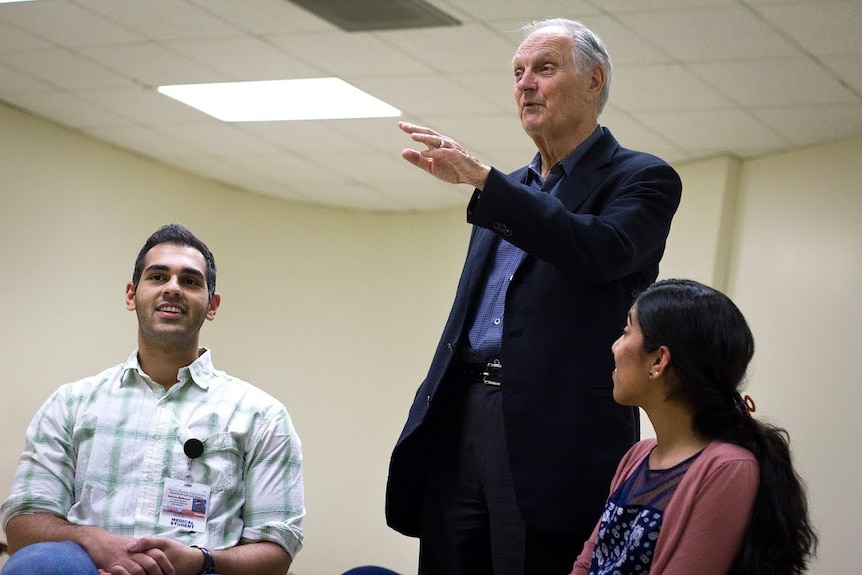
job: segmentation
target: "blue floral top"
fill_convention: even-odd
[[[629,575],[649,573],[656,544],[661,527],[663,515],[667,505],[687,470],[701,453],[697,454],[669,469],[653,470],[648,469],[649,456],[644,459],[633,474],[623,482],[607,500],[600,523],[597,539],[588,575]]]

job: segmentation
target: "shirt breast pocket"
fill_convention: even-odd
[[[193,460],[191,466],[191,474],[194,482],[202,483],[210,486],[213,492],[234,492],[244,483],[244,453],[237,437],[230,433],[217,433],[201,439],[204,447],[203,453],[200,457]]]

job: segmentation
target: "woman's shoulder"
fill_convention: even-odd
[[[720,475],[726,480],[730,480],[748,483],[759,481],[760,467],[759,462],[754,454],[750,451],[737,445],[721,441],[712,441],[704,449],[691,466],[690,473],[693,479]]]
[[[644,458],[648,456],[657,443],[655,438],[650,438],[636,442],[623,457],[620,463],[621,468],[627,469],[640,463]]]
[[[638,455],[642,456],[649,453],[657,444],[657,440],[654,438],[646,438],[648,439],[643,439],[635,443],[629,450],[629,454],[634,455]]]
[[[748,461],[757,462],[756,457],[752,452],[745,448],[732,443],[721,441],[711,441],[704,449],[702,454],[704,459],[726,461]]]

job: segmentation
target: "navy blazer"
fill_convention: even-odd
[[[506,294],[502,346],[504,423],[509,459],[517,501],[527,525],[535,530],[581,532],[585,541],[600,516],[618,460],[639,437],[638,409],[617,405],[612,398],[614,360],[610,348],[623,329],[634,295],[656,279],[671,221],[680,201],[682,185],[678,174],[660,158],[623,148],[605,127],[602,134],[553,196],[524,186],[527,167],[508,175],[492,169],[483,191],[475,190],[467,209],[467,219],[473,226],[468,252],[451,311],[427,375],[418,390],[405,425],[391,456],[386,496],[387,525],[406,535],[418,536],[423,493],[439,426],[449,424],[439,416],[450,386],[446,374],[466,336],[468,319],[482,292],[484,279],[500,237],[522,249],[527,255],[512,278]]]

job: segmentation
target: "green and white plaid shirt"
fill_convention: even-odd
[[[137,537],[154,535],[170,537],[185,543],[222,549],[249,542],[268,541],[281,545],[293,558],[302,546],[302,520],[305,514],[301,445],[287,410],[280,402],[258,388],[213,368],[210,352],[203,348],[197,361],[179,371],[177,384],[166,391],[142,372],[135,351],[126,362],[89,378],[62,386],[52,394],[35,415],[27,431],[25,448],[20,458],[10,496],[0,507],[0,526],[19,513],[50,513],[76,524],[101,526],[113,534]],[[211,486],[206,534],[158,524],[166,478],[183,479],[190,474],[193,481]],[[190,437],[203,441],[204,454],[190,463],[182,448]]]

